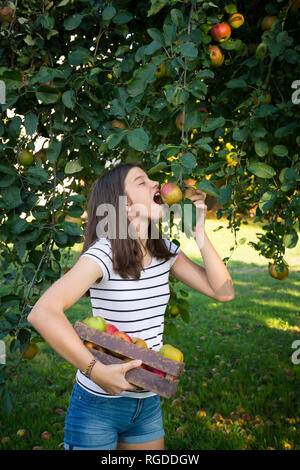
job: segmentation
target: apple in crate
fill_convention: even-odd
[[[106,323],[105,319],[100,316],[97,316],[93,317],[89,317],[85,318],[82,322],[83,323],[87,326],[94,328],[100,331],[106,331]]]

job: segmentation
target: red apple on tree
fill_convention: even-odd
[[[218,46],[210,46],[209,48],[209,52],[211,63],[213,66],[217,67],[222,65],[224,61],[224,56],[222,52]]]
[[[213,26],[211,30],[211,35],[213,39],[219,42],[223,42],[229,39],[231,35],[231,30],[230,26],[226,23],[218,23]]]
[[[264,31],[268,30],[272,28],[272,26],[277,19],[277,16],[276,16],[271,15],[264,17],[261,24],[262,30]]]
[[[181,113],[177,115],[176,120],[176,127],[179,128],[177,129],[181,131],[182,130],[183,118],[183,113]]]

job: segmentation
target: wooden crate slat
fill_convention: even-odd
[[[170,398],[176,391],[179,381],[177,380],[170,381],[165,378],[154,373],[138,367],[128,371],[125,375],[126,380],[132,384],[147,390],[151,391],[160,395],[166,398]],[[116,364],[122,364],[125,362],[120,359],[97,350],[89,348],[93,355],[98,359],[105,365]]]
[[[184,362],[180,362],[170,359],[158,354],[158,352],[142,348],[134,344],[95,329],[77,321],[75,324],[74,328],[78,335],[83,339],[94,343],[105,348],[121,354],[132,359],[140,359],[145,364],[177,377],[183,372],[185,364]]]

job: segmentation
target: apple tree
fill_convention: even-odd
[[[82,240],[88,196],[92,182],[112,165],[123,162],[139,162],[148,174],[160,182],[173,181],[184,191],[184,180],[195,178],[197,187],[218,200],[217,218],[225,217],[235,237],[235,245],[230,248],[231,254],[223,260],[226,264],[237,246],[245,241],[237,236],[245,215],[255,209],[255,220],[264,223],[258,242],[250,241],[249,245],[269,260],[270,274],[277,278],[286,277],[288,269],[284,256],[285,250],[294,247],[298,241],[299,217],[299,165],[300,87],[299,0],[258,2],[187,0],[155,0],[140,2],[129,0],[38,0],[4,1],[0,2],[0,50],[0,225],[2,281],[0,311],[0,339],[6,339],[11,353],[21,354],[41,339],[25,318],[43,290],[61,276],[66,268],[71,248]],[[179,314],[185,321],[189,321],[189,305],[185,289],[174,290],[175,280],[171,278],[171,297],[167,312],[166,331],[176,337],[175,317]],[[7,409],[12,407],[9,388],[12,372],[7,365],[0,368],[0,390]],[[187,199],[179,203],[192,204],[194,223],[195,206]]]

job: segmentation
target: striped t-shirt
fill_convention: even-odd
[[[140,279],[129,278],[124,279],[113,270],[111,245],[109,238],[99,238],[82,256],[88,256],[99,264],[103,273],[103,277],[99,283],[94,283],[90,288],[90,297],[93,316],[99,315],[119,329],[132,337],[139,337],[147,343],[148,348],[157,351],[163,346],[164,314],[170,297],[169,280],[169,272],[171,268],[181,250],[176,244],[165,238],[163,238],[170,252],[174,252],[178,254],[167,261],[160,260],[153,256],[151,264],[142,270]],[[144,398],[157,395],[150,391],[125,391],[117,395],[110,395],[94,382],[88,378],[78,369],[76,375],[76,382],[88,391],[97,395],[114,398],[122,396],[140,398]]]

